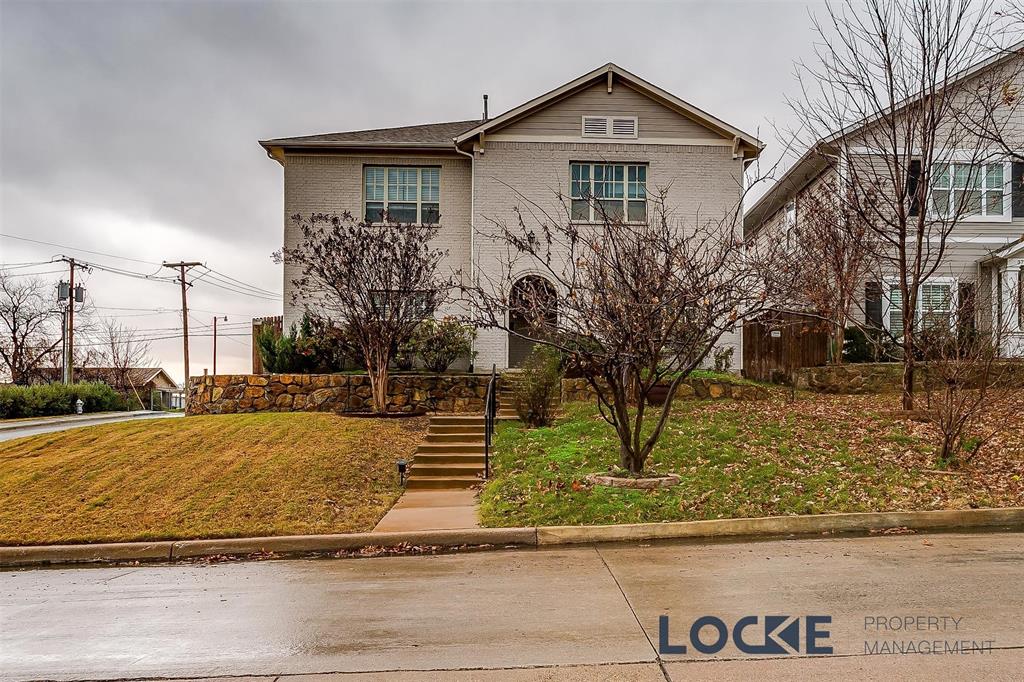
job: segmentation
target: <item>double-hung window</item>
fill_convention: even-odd
[[[367,222],[382,222],[385,214],[392,223],[436,224],[439,220],[440,167],[364,166],[364,216]]]
[[[956,281],[944,278],[927,281],[921,284],[916,300],[915,318],[918,330],[927,329],[942,325],[952,325],[955,318],[955,301]],[[885,320],[890,331],[897,338],[902,337],[905,324],[906,307],[904,304],[900,287],[897,282],[888,282],[887,312]]]
[[[643,222],[647,220],[647,164],[626,164],[570,163],[571,185],[571,217],[577,221],[600,222],[606,217],[611,220],[623,220],[629,222]]]
[[[997,220],[1009,220],[1009,182],[1008,164],[1001,162],[974,164],[962,162],[937,163],[933,170],[931,192],[930,190],[932,213],[941,218],[979,218]]]

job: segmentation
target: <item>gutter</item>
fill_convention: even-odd
[[[468,157],[471,162],[471,206],[470,225],[471,229],[470,240],[470,272],[471,282],[475,284],[476,280],[475,241],[475,154],[472,152],[467,152],[462,150],[458,147],[457,138],[453,138],[453,148],[459,154]]]

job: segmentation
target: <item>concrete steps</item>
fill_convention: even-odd
[[[483,414],[471,415],[439,415],[431,417],[426,438],[417,448],[408,473],[407,488],[411,490],[434,490],[471,488],[482,482],[484,471],[485,418]],[[513,404],[513,393],[510,384],[517,379],[503,374],[499,380],[497,420],[519,419]]]

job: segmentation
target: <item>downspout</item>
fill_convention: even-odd
[[[476,279],[475,246],[475,154],[471,152],[467,152],[460,149],[453,139],[454,148],[457,153],[467,157],[471,160],[471,207],[470,224],[471,228],[470,241],[470,272],[471,280],[475,285]]]

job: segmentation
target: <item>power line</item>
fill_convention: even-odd
[[[75,251],[108,257],[122,260],[150,265],[160,265],[159,263],[95,251],[68,246],[46,241],[33,239],[5,233],[0,233],[0,237],[4,237],[17,240],[60,248]]]

